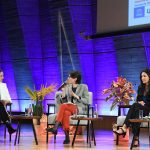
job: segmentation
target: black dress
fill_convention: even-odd
[[[139,86],[138,89],[137,102],[142,101],[146,102],[145,103],[145,104],[143,107],[142,105],[138,103],[134,103],[129,110],[126,117],[124,124],[126,124],[127,127],[130,127],[131,124],[133,134],[136,136],[139,136],[140,130],[140,123],[133,123],[129,122],[129,119],[135,119],[139,117],[139,110],[143,110],[143,116],[147,116],[149,114],[150,108],[150,92],[149,90],[145,96],[144,93],[144,88],[143,86]]]

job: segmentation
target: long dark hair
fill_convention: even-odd
[[[142,74],[143,72],[147,74],[149,78],[148,89],[148,93],[150,93],[150,69],[145,69],[141,71],[140,76],[140,80],[141,84],[139,85],[143,88],[141,89],[145,90],[145,86],[147,85],[143,84],[141,77],[142,79]],[[144,92],[145,91],[143,91],[143,92]]]

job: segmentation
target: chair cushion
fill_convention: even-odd
[[[48,124],[51,125],[55,124],[55,119],[57,115],[58,114],[50,114],[48,117]]]
[[[140,124],[142,125],[139,127],[148,127],[148,122],[144,122]]]
[[[117,126],[122,126],[125,120],[126,116],[118,116],[117,119]]]

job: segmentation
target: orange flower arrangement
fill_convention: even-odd
[[[112,97],[114,100],[110,109],[111,110],[113,110],[116,106],[118,102],[119,104],[122,103],[127,105],[128,103],[129,105],[129,101],[133,99],[132,94],[136,93],[135,92],[135,90],[133,90],[133,86],[131,82],[127,81],[126,78],[120,77],[118,77],[116,81],[114,81],[111,83],[111,87],[107,89],[104,89],[102,93],[103,94],[109,94],[106,98],[105,100],[107,101],[111,99]]]

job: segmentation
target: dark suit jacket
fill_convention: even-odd
[[[138,93],[137,97],[137,101],[144,101],[145,102],[145,106],[149,107],[150,109],[150,90],[144,97],[144,87],[143,86],[139,86],[138,88],[138,92],[137,95]]]

